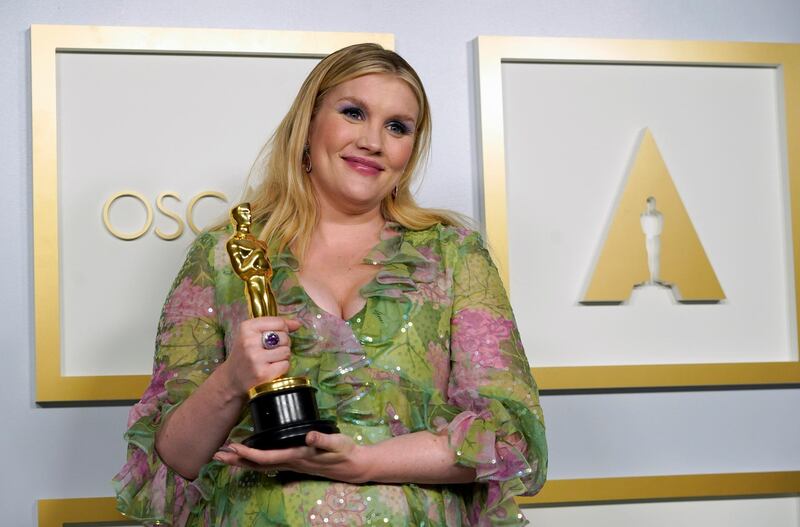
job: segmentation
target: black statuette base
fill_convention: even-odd
[[[323,433],[339,433],[335,421],[320,419],[313,388],[309,386],[297,386],[287,389],[263,393],[250,400],[250,407],[255,433],[243,442],[247,446],[262,450],[287,448],[305,445],[305,437],[308,432],[315,431]]]
[[[315,431],[328,434],[339,433],[339,430],[334,421],[328,420],[318,420],[315,421],[297,424],[289,426],[270,429],[257,433],[247,438],[243,443],[249,447],[261,450],[289,448],[306,445],[305,438],[308,432]]]

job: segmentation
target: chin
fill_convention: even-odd
[[[350,189],[350,191],[343,193],[342,197],[346,201],[361,208],[365,208],[370,209],[376,206],[379,206],[382,201],[385,194],[381,193],[377,193],[372,189]]]
[[[366,213],[380,207],[382,199],[376,199],[372,197],[367,198],[351,195],[340,201],[344,204],[346,209],[357,214]]]

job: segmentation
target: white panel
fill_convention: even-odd
[[[796,360],[794,329],[794,291],[781,132],[779,73],[772,68],[660,66],[646,65],[512,63],[503,65],[504,112],[508,191],[511,296],[531,362],[537,366],[778,361]],[[670,294],[634,295],[629,304],[616,306],[583,306],[578,303],[591,274],[630,164],[641,129],[650,128],[728,300],[718,305],[683,305],[675,303]]]
[[[792,417],[800,405],[800,389],[782,390],[771,389],[691,392],[561,395],[542,396],[542,405],[546,422],[550,460],[549,478],[564,479],[743,472],[760,472],[800,470],[800,420]]]
[[[156,227],[167,233],[175,232],[176,223],[156,210],[156,196],[162,192],[177,192],[182,202],[168,199],[164,203],[186,221],[186,208],[192,197],[205,190],[223,191],[232,203],[238,200],[247,174],[256,154],[287,110],[302,81],[317,59],[280,58],[58,53],[58,94],[62,325],[62,363],[64,375],[147,374],[151,369],[155,329],[163,300],[194,236],[187,226],[182,237],[166,242],[153,234]],[[145,235],[135,241],[122,241],[108,233],[100,216],[105,201],[116,192],[134,190],[144,195],[154,214],[153,224]],[[111,224],[121,231],[134,232],[145,224],[145,207],[132,198],[121,198],[111,207]],[[228,211],[230,205],[215,199],[203,199],[197,206],[195,222],[201,227]]]
[[[758,526],[781,527],[796,527],[800,524],[799,507],[800,499],[793,497],[779,498],[716,500],[623,504],[564,507],[553,507],[525,509],[524,513],[534,527],[677,527],[751,527]]]

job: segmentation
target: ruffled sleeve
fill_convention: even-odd
[[[438,407],[432,422],[440,429],[447,429],[458,464],[476,469],[477,481],[470,495],[463,496],[468,525],[522,525],[525,521],[514,501],[514,496],[535,494],[543,485],[546,477],[547,453],[544,425],[537,391],[504,287],[479,234],[459,231],[460,242],[447,250],[453,273],[453,304],[450,345],[451,366],[446,404]]]
[[[213,234],[203,234],[194,242],[165,302],[158,327],[153,375],[149,386],[138,403],[133,406],[129,414],[128,429],[124,436],[129,445],[127,462],[113,480],[117,496],[117,507],[124,514],[145,524],[184,525],[194,510],[199,509],[210,497],[214,484],[215,473],[220,469],[219,463],[210,463],[204,467],[195,481],[186,480],[162,462],[155,450],[155,436],[166,416],[185,400],[210,374],[224,359],[223,331],[218,321],[215,282],[214,256],[217,240]]]

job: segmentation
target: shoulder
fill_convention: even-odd
[[[211,230],[203,231],[197,235],[197,236],[190,246],[190,252],[200,250],[206,252],[211,252],[216,248],[221,246],[224,247],[232,234],[230,227]]]
[[[227,251],[226,246],[231,234],[228,229],[222,228],[200,232],[189,246],[186,256],[186,266],[198,267],[206,272],[219,268],[227,256]]]
[[[416,246],[427,245],[438,245],[444,248],[455,248],[472,245],[484,246],[483,237],[478,231],[465,227],[449,225],[444,225],[439,223],[426,229],[420,230],[410,230],[406,231],[405,236],[406,240]]]
[[[422,254],[437,261],[445,268],[454,268],[461,267],[465,261],[475,258],[490,262],[492,261],[480,232],[466,227],[438,224],[427,229],[406,232],[405,239]]]

